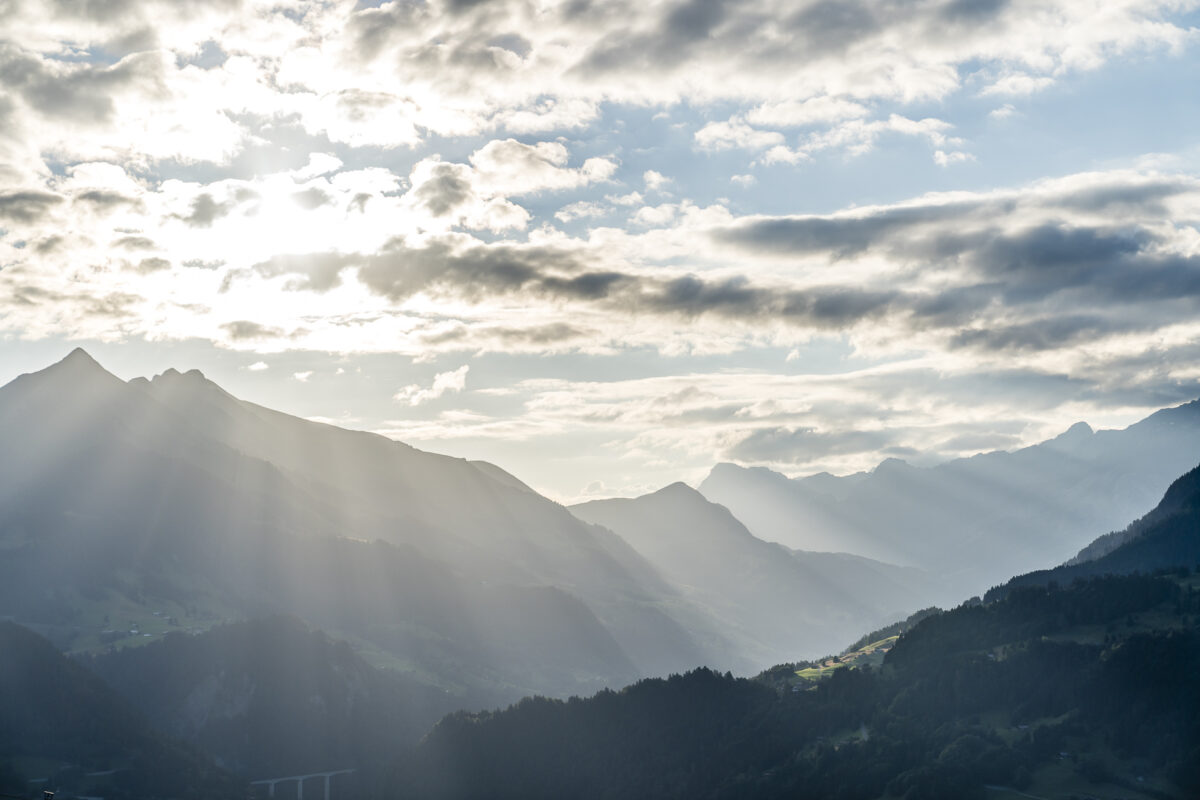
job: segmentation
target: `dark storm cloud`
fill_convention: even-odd
[[[0,191],[0,219],[7,219],[23,223],[30,223],[35,222],[45,215],[55,206],[63,202],[63,198],[57,194],[36,190]]]

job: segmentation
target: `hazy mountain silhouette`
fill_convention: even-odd
[[[782,661],[816,657],[840,650],[856,632],[874,628],[916,608],[929,578],[914,569],[894,566],[847,554],[800,552],[756,538],[724,507],[707,501],[699,492],[679,482],[656,492],[633,499],[599,500],[570,507],[577,517],[610,528],[628,542],[686,595],[721,621],[728,636],[763,666]]]
[[[947,604],[1029,569],[1068,559],[1101,530],[1121,528],[1154,503],[1174,478],[1193,465],[1200,448],[1200,400],[1175,408],[1162,410],[1125,429],[1096,431],[1081,422],[1053,440],[1012,452],[991,452],[925,469],[894,459],[886,460],[870,473],[835,478],[826,474],[793,480],[764,468],[747,469],[728,464],[717,465],[699,488],[706,497],[728,507],[755,535],[796,548],[848,552],[889,562],[922,567],[939,580],[928,600]]]
[[[45,640],[20,625],[0,621],[0,758],[8,763],[0,772],[0,793],[29,795],[30,782],[45,777],[47,790],[59,790],[64,797],[89,794],[149,798],[242,798],[246,794],[241,784],[197,752],[154,731],[143,716],[100,679],[66,657]]]
[[[450,714],[396,765],[393,779],[400,797],[442,798],[553,797],[861,798],[900,797],[924,800],[982,796],[989,791],[1028,796],[1144,796],[1191,799],[1200,788],[1200,624],[1200,473],[1200,466],[1174,481],[1157,507],[1118,534],[1115,547],[1093,545],[1085,550],[1101,557],[1023,576],[946,612],[928,609],[906,629],[878,667],[842,666],[821,679],[807,676],[793,664],[776,666],[751,681],[698,670],[566,702],[533,697],[502,711]],[[646,498],[586,505],[617,520],[645,519],[652,508],[680,503],[688,491],[674,485]],[[677,536],[665,527],[640,531],[649,538]],[[712,534],[703,520],[693,519],[699,541]]]
[[[495,467],[432,454],[374,435],[305,421],[235,399],[196,371],[122,382],[78,349],[58,364],[0,387],[0,522],[0,612],[36,624],[62,643],[86,647],[103,629],[128,627],[125,619],[158,609],[185,627],[205,627],[215,621],[291,612],[377,652],[380,657],[464,696],[516,697],[533,690],[567,693],[726,659],[730,651],[699,613],[692,611],[640,556],[614,534],[585,524]],[[96,611],[118,615],[119,622],[103,622]]]
[[[1150,512],[1129,525],[1126,529],[1099,537],[1067,563],[1055,568],[1035,571],[1015,577],[1002,586],[990,591],[987,597],[998,597],[1016,587],[1036,585],[1043,586],[1053,582],[1066,585],[1077,579],[1110,574],[1151,573],[1159,570],[1183,567],[1190,569],[1200,567],[1200,467],[1196,467],[1173,482],[1158,505]]]

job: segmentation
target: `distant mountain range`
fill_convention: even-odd
[[[122,382],[78,349],[60,363],[0,387],[0,613],[29,624],[72,650],[143,641],[175,629],[201,630],[217,622],[288,612],[348,639],[372,658],[474,703],[498,702],[531,692],[574,693],[708,663],[735,669],[749,667],[701,611],[693,608],[634,550],[610,531],[586,524],[496,467],[430,454],[376,435],[309,422],[237,400],[195,371]]]
[[[795,551],[754,537],[726,508],[708,501],[699,492],[679,482],[639,498],[595,501],[570,507],[576,516],[614,531],[696,604],[716,618],[741,649],[762,665],[837,652],[848,642],[847,632],[868,630],[895,618],[898,612],[915,609],[926,594],[930,577],[914,569],[894,566],[846,554]]]
[[[1067,563],[1054,568],[1034,571],[1015,577],[988,593],[988,599],[997,599],[1018,586],[1044,586],[1054,583],[1065,585],[1079,579],[1108,574],[1152,573],[1164,569],[1200,567],[1200,467],[1196,467],[1173,482],[1157,506],[1150,512],[1129,525],[1125,530],[1104,535],[1095,540]]]
[[[936,579],[927,600],[941,604],[954,603],[1017,574],[1069,559],[1101,530],[1119,530],[1158,500],[1171,481],[1193,466],[1200,457],[1200,400],[1161,411],[1123,430],[1094,431],[1081,422],[1053,440],[1012,452],[991,452],[923,469],[889,458],[871,472],[839,477],[823,474],[794,480],[767,469],[719,464],[698,487],[708,499],[725,506],[757,536],[798,549],[844,552],[926,570]]]
[[[771,798],[939,800],[978,797],[1108,797],[1195,798],[1200,792],[1200,584],[1200,471],[1198,467],[1175,482],[1157,507],[1128,529],[1112,547],[1094,545],[1084,552],[1103,552],[1098,558],[1023,576],[948,612],[930,610],[913,619],[883,659],[883,668],[851,667],[835,659],[823,671],[782,664],[749,681],[698,670],[568,702],[533,697],[503,711],[449,715],[395,765],[393,796],[418,798]]]
[[[1074,428],[1042,445],[919,469],[891,460],[870,474],[790,480],[770,471],[718,466],[699,492],[679,483],[639,498],[559,507],[495,465],[436,456],[375,435],[311,423],[238,400],[194,371],[123,382],[77,350],[60,363],[0,387],[0,613],[23,624],[0,620],[0,794],[45,786],[71,796],[206,798],[245,797],[247,779],[353,767],[355,797],[748,797],[945,798],[992,792],[1087,795],[1092,787],[1179,799],[1200,793],[1200,728],[1192,711],[1200,700],[1200,403],[1162,411],[1121,432]],[[858,642],[866,660],[779,665],[748,681],[696,665],[739,670],[837,651],[852,638],[942,597],[960,599],[1024,572],[948,613],[929,608]],[[796,550],[754,535],[742,515],[819,550]],[[504,711],[471,713],[528,694],[567,696],[602,690],[589,700],[526,699]],[[1153,498],[1124,517],[1081,533],[1087,519],[1112,519],[1143,494]],[[908,567],[824,547],[885,556]],[[742,510],[712,502],[725,491]],[[67,659],[38,632],[76,655]]]

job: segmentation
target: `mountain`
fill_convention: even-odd
[[[825,474],[792,480],[764,468],[747,469],[728,464],[717,465],[698,488],[707,498],[725,506],[757,536],[798,549],[847,552],[888,562],[922,568],[938,579],[927,601],[944,605],[1032,568],[1069,559],[1100,530],[1119,529],[1152,505],[1175,477],[1194,465],[1200,446],[1200,400],[1160,411],[1125,429],[1095,431],[1081,422],[1053,440],[1012,452],[992,452],[924,468],[889,458],[869,473],[836,478]]]
[[[1018,586],[1043,586],[1051,583],[1068,584],[1075,580],[1097,575],[1143,573],[1180,568],[1200,568],[1200,467],[1196,467],[1173,482],[1158,505],[1150,512],[1129,525],[1126,529],[1101,536],[1086,547],[1074,558],[1059,567],[1035,571],[1018,576],[989,592],[987,598],[998,597]]]
[[[224,768],[250,779],[349,769],[368,774],[394,757],[396,747],[416,743],[439,718],[460,706],[457,698],[391,671],[372,668],[346,644],[310,629],[295,617],[274,617],[219,626],[197,635],[174,632],[145,647],[127,648],[82,658],[81,663],[113,687],[161,731],[200,749]]]
[[[776,670],[765,680],[739,679],[702,669],[566,702],[533,697],[502,711],[450,715],[395,765],[390,796],[401,798],[796,798],[862,800],[891,797],[919,800],[997,797],[1122,797],[1189,798],[1200,792],[1200,638],[1198,577],[1100,577],[1065,588],[1025,587],[991,603],[974,602],[921,620],[885,655],[883,669],[842,667],[814,684],[795,672],[780,686]]]
[[[10,795],[28,795],[31,784],[68,796],[103,795],[118,797],[159,798],[245,798],[245,786],[192,749],[154,731],[144,717],[101,680],[67,658],[45,640],[13,622],[0,621],[0,792]]]
[[[902,568],[847,554],[800,552],[756,538],[725,508],[706,500],[699,492],[679,482],[656,492],[633,499],[599,500],[570,507],[576,517],[609,528],[626,541],[687,597],[720,621],[730,637],[762,666],[798,658],[815,657],[840,650],[854,632],[875,627],[915,608],[927,577],[910,568]]]
[[[377,435],[309,422],[236,399],[194,370],[122,382],[79,349],[57,364],[0,388],[0,571],[0,612],[37,627],[61,645],[75,650],[146,641],[176,628],[204,629],[218,622],[289,612],[354,643],[378,663],[398,668],[463,697],[514,698],[533,691],[565,695],[709,662],[733,667],[726,642],[637,553],[614,534],[582,522],[496,467],[427,453]]]

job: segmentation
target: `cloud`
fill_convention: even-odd
[[[464,390],[466,383],[466,377],[469,370],[469,365],[464,365],[455,370],[439,373],[435,375],[432,383],[428,388],[424,388],[417,384],[411,384],[403,388],[393,396],[395,400],[407,403],[411,406],[417,406],[429,401],[437,399],[448,393],[457,393]]]
[[[140,260],[132,269],[141,274],[149,274],[162,271],[169,270],[172,265],[170,261],[166,259],[158,257],[148,257]]]
[[[940,149],[935,151],[933,158],[936,164],[943,167],[959,163],[963,163],[975,160],[973,155],[960,151],[945,151]]]
[[[189,215],[180,218],[189,226],[200,228],[209,228],[218,219],[229,213],[230,209],[229,205],[215,201],[212,195],[208,193],[201,193],[192,202]]]
[[[694,138],[697,145],[701,150],[716,151],[733,149],[764,150],[784,143],[784,137],[780,132],[760,130],[752,127],[738,117],[729,120],[709,123],[695,133]]]
[[[255,372],[264,371],[269,369],[269,365],[263,361],[256,361],[245,368],[249,371]]]
[[[18,190],[12,191],[0,192],[0,219],[8,219],[23,223],[32,223],[43,217],[52,208],[64,201],[59,195],[37,190]]]
[[[303,383],[307,383],[311,376],[314,374],[310,369],[309,371],[304,371],[294,372],[292,376],[296,381]]]
[[[653,170],[646,170],[643,174],[643,181],[648,192],[662,192],[669,185],[670,185],[673,181],[657,171]]]
[[[894,430],[857,430],[853,428],[836,431],[821,432],[810,428],[793,429],[776,427],[764,427],[752,431],[729,446],[725,453],[731,460],[752,463],[787,463],[802,464],[826,460],[831,456],[841,456],[849,454],[868,454],[871,459],[888,452],[902,437],[902,432]]]
[[[249,320],[237,320],[220,326],[228,335],[234,341],[274,338],[283,335],[281,331],[275,328],[268,327]]]
[[[530,218],[529,212],[507,198],[573,189],[609,180],[616,168],[615,161],[595,157],[586,159],[579,168],[568,167],[569,151],[559,142],[528,145],[509,139],[490,141],[469,156],[469,163],[444,162],[437,156],[424,159],[415,165],[410,176],[411,188],[404,198],[409,205],[440,221],[443,228],[459,226],[475,230],[500,231],[525,228]],[[568,219],[573,218],[572,212],[563,212]]]
[[[621,318],[688,322],[700,337],[707,320],[819,333],[846,332],[865,343],[887,335],[944,349],[1053,351],[1189,320],[1200,303],[1200,262],[1186,228],[1163,225],[1162,219],[1200,199],[1197,181],[1122,173],[1075,177],[1012,192],[949,195],[822,216],[757,217],[691,229],[690,209],[672,205],[637,212],[671,211],[651,221],[682,242],[700,237],[687,253],[717,266],[696,270],[626,261],[647,245],[628,237],[628,250],[613,250],[612,242],[555,237],[534,243],[486,242],[462,235],[393,238],[376,253],[323,253],[277,258],[255,265],[252,272],[267,277],[289,276],[289,288],[327,292],[343,284],[343,273],[352,272],[360,285],[397,308],[428,300],[493,307],[498,303],[543,303],[550,318],[589,308]],[[762,264],[808,264],[776,273],[750,268],[746,256]],[[1070,326],[1062,309],[1074,309]]]

